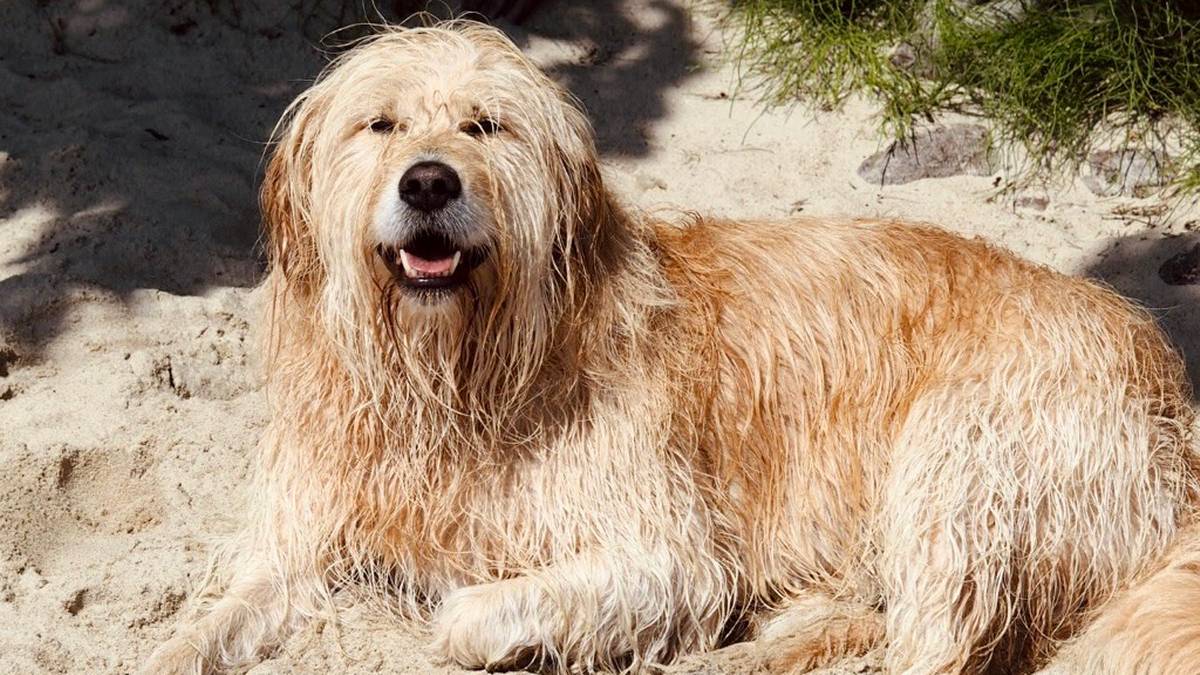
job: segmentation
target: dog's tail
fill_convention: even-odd
[[[1200,522],[1181,531],[1171,549],[1149,572],[1100,608],[1089,626],[1062,648],[1052,662],[1040,675],[1200,675]]]

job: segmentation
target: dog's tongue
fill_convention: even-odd
[[[436,259],[426,259],[413,254],[405,250],[401,250],[404,267],[411,275],[426,276],[444,276],[452,273],[456,262],[454,256]]]

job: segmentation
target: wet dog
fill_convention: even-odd
[[[1016,671],[1048,666],[1073,672],[1200,672],[1200,548],[1192,526],[1198,479],[1189,392],[1180,360],[1148,316],[1099,286],[1033,266],[995,248],[932,228],[885,221],[750,222],[689,217],[664,223],[622,208],[604,187],[589,124],[576,104],[496,30],[468,22],[382,34],[345,54],[288,110],[261,193],[270,251],[270,423],[246,531],[226,551],[198,612],[151,660],[152,672],[189,672],[250,663],[311,618],[328,612],[335,589],[360,589],[411,617],[429,621],[437,654],[464,667],[641,670],[719,645],[738,624],[769,645],[767,667],[797,671],[882,644],[891,673],[972,673],[1001,663]]]

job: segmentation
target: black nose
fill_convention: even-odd
[[[461,193],[461,183],[457,174],[449,165],[435,161],[422,161],[411,166],[401,177],[399,187],[400,197],[413,208],[427,213],[444,207],[449,200],[457,198]]]

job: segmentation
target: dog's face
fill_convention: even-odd
[[[524,312],[552,301],[570,272],[572,261],[605,199],[597,168],[590,126],[575,105],[498,31],[473,23],[394,32],[378,36],[339,59],[291,108],[264,185],[263,200],[274,263],[288,281],[307,288],[328,313],[362,326],[360,312],[373,312],[401,327],[432,323],[443,325],[482,315],[494,317],[507,304]]]

